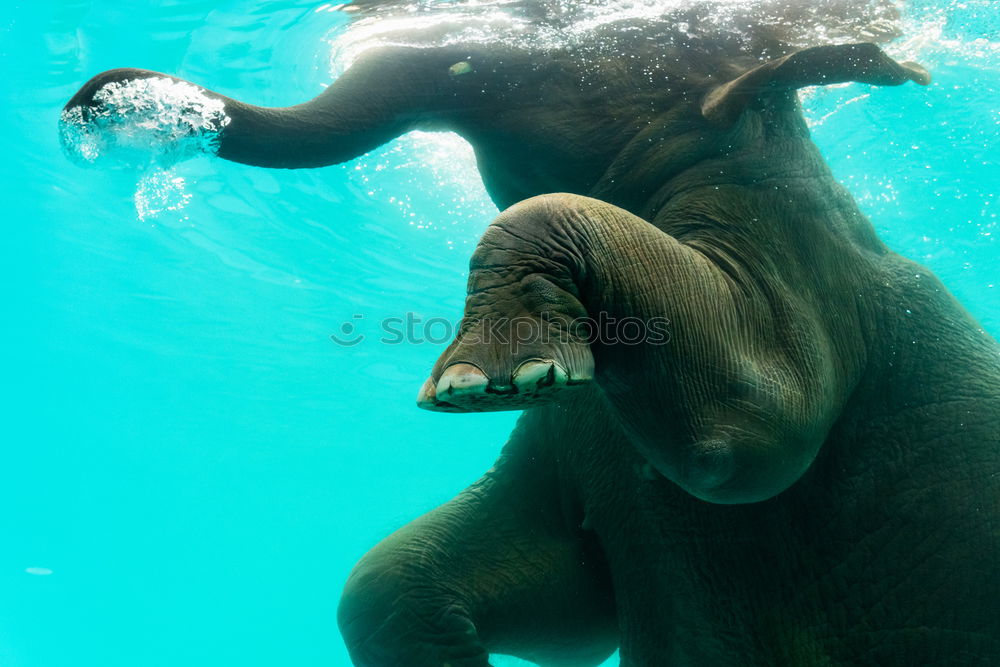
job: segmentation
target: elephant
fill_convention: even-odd
[[[252,106],[164,74],[134,69],[111,70],[90,79],[66,105],[67,118],[85,128],[122,112],[107,91],[142,80],[184,85],[219,112],[208,130],[219,157],[268,168],[318,167],[352,159],[413,128],[456,131],[472,144],[485,187],[502,212],[487,228],[472,256],[462,325],[417,395],[419,407],[445,412],[524,410],[494,466],[457,497],[387,536],[356,564],[341,597],[337,620],[352,660],[360,667],[486,667],[492,654],[512,654],[545,666],[598,665],[615,652],[628,667],[748,665],[1000,665],[1000,348],[929,270],[889,250],[813,145],[795,91],[805,86],[850,82],[887,86],[931,81],[922,66],[889,58],[874,39],[803,44],[780,23],[752,23],[741,36],[712,24],[708,10],[666,20],[655,37],[614,25],[615,53],[586,57],[575,49],[475,43],[395,44],[367,50],[313,101],[279,110]],[[622,327],[594,331],[598,321],[638,324],[642,339],[626,341]],[[528,323],[531,336],[510,337],[511,323]]]

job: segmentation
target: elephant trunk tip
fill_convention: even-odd
[[[223,100],[186,81],[148,70],[116,69],[99,74],[86,83],[66,104],[59,118],[60,143],[68,157],[84,167],[100,163],[115,167],[167,166],[201,153],[217,153],[220,132],[230,122]]]

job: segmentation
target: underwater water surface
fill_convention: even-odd
[[[468,256],[496,210],[481,187],[470,148],[455,136],[413,133],[345,165],[314,170],[270,171],[202,157],[161,169],[82,169],[63,156],[56,128],[62,106],[84,81],[104,69],[127,66],[168,72],[247,102],[286,106],[313,97],[343,69],[347,14],[321,2],[115,2],[10,3],[0,22],[4,219],[2,262],[3,445],[0,482],[0,667],[249,667],[269,665],[349,666],[335,622],[337,599],[351,566],[373,544],[400,525],[447,500],[491,467],[516,414],[449,415],[418,411],[413,400],[461,313]],[[878,88],[855,84],[802,93],[815,141],[891,247],[931,268],[995,337],[1000,335],[1000,9],[993,0],[920,1],[904,5],[905,33],[888,51],[923,63],[936,77],[931,87]],[[380,341],[385,318],[414,322],[412,341]],[[496,666],[525,664],[498,657]]]

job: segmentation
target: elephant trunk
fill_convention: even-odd
[[[270,108],[247,104],[173,76],[142,69],[115,69],[99,74],[86,83],[67,103],[61,116],[60,131],[63,147],[73,159],[86,165],[102,162],[167,165],[202,153],[215,154],[227,160],[270,168],[298,168],[317,167],[348,161],[384,143],[407,129],[406,124],[394,111],[393,105],[377,100],[378,94],[368,96],[360,104],[350,99],[352,93],[339,81],[310,101],[290,107]]]

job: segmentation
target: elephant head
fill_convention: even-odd
[[[417,401],[427,409],[450,411],[521,409],[543,404],[596,379],[633,433],[636,444],[661,472],[698,496],[733,502],[770,496],[794,481],[810,463],[858,377],[860,352],[850,344],[857,322],[831,316],[820,305],[823,299],[851,297],[852,285],[836,285],[847,256],[863,274],[863,253],[885,250],[852,202],[835,184],[808,136],[795,93],[802,86],[855,81],[879,85],[928,84],[929,74],[915,63],[896,63],[872,42],[793,48],[763,21],[746,41],[698,4],[670,15],[670,23],[634,33],[610,23],[619,39],[583,51],[571,45],[535,50],[504,45],[458,44],[383,47],[366,51],[323,93],[305,104],[279,109],[256,107],[160,74],[136,70],[111,70],[92,79],[71,99],[64,114],[70,123],[109,123],[152,108],[169,91],[180,130],[230,160],[271,167],[318,166],[350,159],[412,128],[455,130],[472,143],[486,188],[501,209],[549,193],[585,194],[602,205],[546,203],[502,216],[486,234],[472,259],[466,313],[456,341],[440,358]],[[609,313],[619,317],[687,322],[688,330],[674,332],[670,349],[605,344],[586,339],[577,323]],[[496,322],[526,324],[559,340],[488,340]],[[739,443],[783,442],[782,458]],[[687,448],[664,448],[660,412],[671,414],[666,440],[687,443]],[[642,238],[646,261],[635,263],[640,250],[621,243]],[[806,183],[795,192],[801,201],[790,207],[788,183]],[[791,301],[785,296],[795,283],[806,296]]]
[[[131,68],[106,71],[92,78],[66,103],[61,124],[64,147],[82,163],[100,163],[106,154],[122,155],[127,163],[170,162],[202,152],[253,165],[283,168],[317,167],[349,160],[411,129],[456,130],[473,143],[488,191],[501,208],[532,195],[555,191],[601,193],[600,179],[629,168],[628,143],[670,108],[740,76],[763,63],[831,38],[843,41],[884,41],[895,34],[894,11],[887,0],[871,0],[846,11],[843,0],[828,0],[806,6],[785,0],[763,0],[748,4],[703,2],[638,5],[624,15],[601,3],[580,2],[567,7],[533,0],[504,4],[506,20],[494,20],[496,7],[474,3],[439,10],[433,3],[415,8],[436,20],[427,28],[381,19],[395,16],[401,7],[393,2],[350,3],[342,8],[354,18],[347,35],[363,35],[360,54],[337,80],[315,99],[291,107],[267,108],[245,103],[166,74]],[[470,29],[488,24],[492,42],[470,36]],[[388,31],[368,30],[383,23],[394,27]]]

